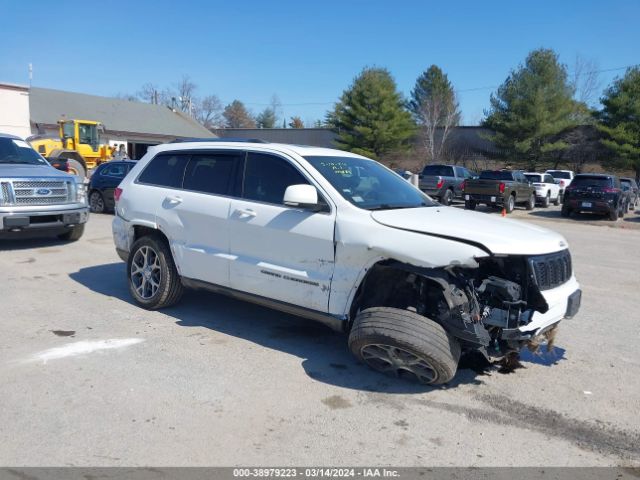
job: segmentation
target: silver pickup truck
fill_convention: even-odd
[[[0,238],[11,238],[23,232],[32,231],[45,231],[57,236],[62,240],[73,241],[77,240],[82,236],[89,214],[86,198],[86,188],[79,178],[55,169],[27,143],[18,137],[0,133]]]
[[[465,180],[474,178],[475,174],[463,167],[454,165],[438,165],[434,164],[425,166],[422,172],[419,176],[419,188],[424,192],[444,205],[450,205],[453,199],[462,199],[462,186]]]

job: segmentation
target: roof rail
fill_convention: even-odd
[[[174,143],[197,142],[232,142],[255,143],[270,143],[261,139],[253,138],[225,138],[216,137],[212,138],[177,138],[167,143]]]

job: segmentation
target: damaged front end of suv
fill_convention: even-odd
[[[369,272],[358,292],[352,308],[352,318],[360,311],[376,306],[382,306],[412,311],[436,322],[458,342],[462,351],[477,350],[489,358],[504,357],[527,346],[534,349],[541,343],[550,343],[560,320],[574,316],[580,305],[581,291],[576,288],[565,303],[562,315],[557,314],[557,304],[552,312],[545,293],[562,287],[573,279],[571,257],[568,248],[551,254],[535,255],[491,255],[476,259],[478,266],[454,265],[438,268],[426,268],[391,260],[379,262]]]

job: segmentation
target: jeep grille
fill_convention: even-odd
[[[559,252],[550,254],[529,257],[529,261],[534,278],[540,290],[548,290],[559,286],[567,282],[572,277],[572,263],[570,254],[568,249]]]

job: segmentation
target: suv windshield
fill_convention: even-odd
[[[18,139],[4,137],[0,137],[0,163],[23,164],[41,165],[47,163],[29,144],[22,140]]]
[[[612,186],[612,181],[610,178],[602,176],[576,176],[573,180],[571,186],[574,187],[586,187],[590,186],[595,187],[608,187]]]
[[[495,180],[513,180],[513,175],[511,171],[482,171],[479,177],[480,179]]]
[[[556,179],[569,179],[572,177],[571,176],[570,172],[564,171],[550,170],[546,172],[550,174]]]
[[[369,210],[377,210],[407,208],[428,207],[438,204],[400,177],[377,162],[372,160],[359,158],[326,156],[306,156],[306,160],[323,175],[344,198],[357,207]]]

